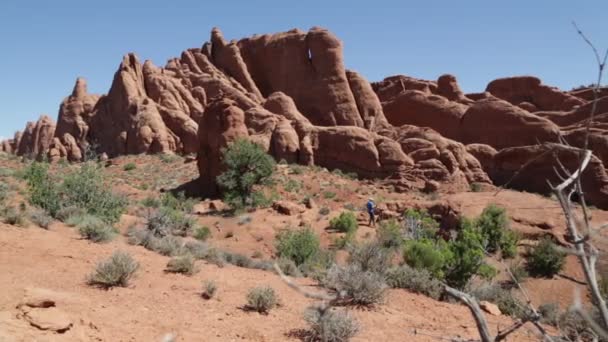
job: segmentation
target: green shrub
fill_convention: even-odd
[[[439,279],[443,279],[445,275],[445,271],[452,262],[453,256],[447,244],[443,240],[435,241],[425,239],[420,240],[410,240],[406,242],[403,255],[405,262],[410,266],[416,269],[426,269],[435,277]]]
[[[494,267],[488,264],[484,264],[486,263],[480,265],[476,273],[478,275],[482,278],[488,281],[491,281],[498,275],[499,271]]]
[[[29,211],[29,220],[40,227],[46,229],[48,229],[50,225],[53,221],[53,218],[44,211],[40,209],[34,209]]]
[[[517,245],[519,240],[519,236],[516,232],[509,230],[504,231],[500,242],[500,246],[501,254],[503,258],[514,258],[517,254]]]
[[[533,276],[550,278],[559,273],[563,268],[565,261],[566,253],[557,249],[553,242],[549,239],[543,239],[536,247],[531,250],[527,256],[527,266],[528,270]]]
[[[276,294],[273,288],[265,286],[267,287],[257,287],[249,290],[247,297],[247,307],[251,310],[256,311],[260,313],[267,313],[278,304],[278,299]]]
[[[356,265],[341,266],[335,265],[328,270],[324,283],[325,286],[336,291],[339,295],[340,299],[350,304],[358,305],[369,306],[382,302],[387,287],[384,276],[375,272],[361,270],[361,268]]]
[[[481,192],[482,190],[482,184],[477,182],[474,182],[470,183],[470,191],[473,192]]]
[[[320,252],[320,241],[318,236],[309,228],[297,230],[282,230],[276,237],[276,242],[275,244],[278,256],[292,260],[298,266],[315,257]]]
[[[7,184],[3,182],[0,182],[0,204],[4,202],[8,197],[9,192],[9,188]]]
[[[479,273],[480,268],[484,262],[484,251],[482,245],[482,237],[480,231],[471,227],[464,227],[459,233],[456,239],[449,243],[449,248],[452,258],[451,263],[445,273],[445,279],[448,285],[461,289],[465,287],[473,276]]]
[[[141,230],[135,229],[130,229],[127,233],[127,238],[128,236],[127,242],[132,245],[141,246],[149,250],[154,251],[158,251],[159,239],[153,233],[147,230],[139,229]]]
[[[136,169],[137,167],[138,166],[134,163],[128,163],[124,165],[123,168],[124,171],[131,171]]]
[[[223,150],[223,163],[227,170],[217,177],[217,183],[223,190],[226,203],[230,204],[234,208],[241,208],[251,204],[251,197],[254,191],[254,186],[263,184],[267,182],[273,174],[275,163],[273,159],[258,145],[245,139],[238,139]]]
[[[149,208],[156,208],[160,207],[161,203],[161,199],[160,201],[158,198],[150,196],[151,197],[146,197],[141,203],[144,207]]]
[[[484,209],[482,213],[478,218],[476,222],[477,227],[480,229],[484,239],[484,244],[488,252],[493,253],[499,250],[503,241],[503,236],[508,224],[508,220],[505,209],[492,204]]]
[[[62,195],[61,206],[66,207],[74,206],[84,209],[87,213],[97,217],[108,223],[113,224],[119,220],[126,207],[126,203],[123,198],[115,195],[109,190],[110,188],[103,178],[100,167],[93,163],[83,163],[80,168],[65,177],[60,187]]]
[[[84,209],[73,206],[69,206],[67,207],[63,207],[56,212],[55,218],[71,226],[75,226],[77,224],[75,223],[74,222],[75,218],[83,216],[87,213]],[[69,224],[68,221],[72,221],[72,224]]]
[[[297,193],[302,188],[302,184],[299,182],[293,179],[289,179],[287,183],[286,183],[284,187],[285,191],[289,192],[293,192]]]
[[[52,179],[48,172],[48,164],[45,163],[33,162],[25,169],[23,177],[27,181],[29,192],[29,200],[31,204],[39,207],[48,212],[51,216],[55,216],[61,207],[61,203],[60,192],[55,179]]]
[[[128,253],[118,251],[113,253],[111,257],[107,260],[98,264],[94,272],[90,275],[88,280],[89,284],[106,288],[115,287],[115,286],[126,287],[131,279],[135,274],[139,267],[139,265]]]
[[[254,268],[254,261],[249,257],[245,255],[238,253],[225,252],[223,253],[224,257],[224,260],[228,263],[234,265],[238,267],[249,268]]]
[[[336,197],[338,195],[334,192],[330,191],[324,191],[322,195],[323,195],[323,198],[328,199],[332,199]]]
[[[191,275],[195,274],[198,270],[195,263],[195,259],[190,255],[189,254],[181,256],[170,259],[166,266],[166,271],[172,273],[179,273],[191,276]]]
[[[116,234],[116,230],[105,222],[98,218],[94,216],[90,215],[84,215],[81,219],[77,226],[80,234],[83,238],[90,240],[94,242],[99,243],[107,242],[113,239]]]
[[[205,226],[201,227],[197,227],[194,231],[193,237],[198,240],[205,241],[211,236],[211,231],[209,227]]]
[[[311,341],[344,342],[348,341],[356,335],[360,329],[358,322],[351,315],[346,312],[320,306],[312,306],[305,311],[304,318],[309,325],[310,329],[310,335],[309,337]]]
[[[519,300],[511,291],[504,289],[497,285],[492,285],[488,286],[485,286],[475,289],[472,294],[478,301],[488,301],[498,306],[498,307],[503,314],[518,318],[523,318],[528,314],[528,310],[526,304]]]
[[[212,281],[207,281],[203,283],[202,297],[208,300],[209,299],[213,298],[218,289],[216,282]]]
[[[392,252],[382,247],[382,245],[377,242],[369,242],[358,245],[349,246],[349,257],[348,261],[351,265],[355,265],[363,271],[369,271],[381,274],[385,274],[388,268],[390,267],[393,255]]]
[[[196,200],[192,198],[187,198],[183,191],[176,194],[175,196],[172,192],[165,192],[161,197],[160,202],[160,206],[184,212],[185,213],[191,213],[195,204],[196,204]]]
[[[336,230],[340,232],[349,233],[356,231],[358,227],[357,219],[354,213],[349,211],[344,211],[339,216],[334,218],[330,220],[330,228]]]
[[[405,237],[404,235],[403,228],[398,220],[390,219],[391,220],[381,221],[379,227],[377,231],[377,239],[384,247],[389,248],[396,248],[402,246],[405,241]]]
[[[426,269],[418,269],[412,268],[406,265],[403,265],[398,267],[394,267],[388,270],[386,277],[387,283],[390,287],[397,288],[407,289],[413,292],[423,294],[437,300],[440,298],[444,290],[444,286],[441,281],[436,278]]]

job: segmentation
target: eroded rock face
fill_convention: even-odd
[[[542,84],[539,78],[528,76],[521,76],[517,77],[513,77],[497,79],[489,83],[486,90],[495,96],[505,100],[514,105],[519,105],[525,102],[533,105],[540,110],[552,110],[567,111],[573,109],[573,107],[584,104],[583,100],[553,87]]]
[[[37,122],[28,122],[24,131],[19,141],[19,144],[16,150],[16,154],[20,156],[26,156],[34,158],[40,158],[45,156],[53,140],[56,126],[54,121],[46,115],[42,115]]]

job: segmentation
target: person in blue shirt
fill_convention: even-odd
[[[369,199],[366,206],[369,216],[369,224],[367,224],[371,227],[375,227],[376,220],[375,217],[375,210],[376,206],[374,201],[373,198],[369,198]]]

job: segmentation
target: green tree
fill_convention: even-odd
[[[274,170],[275,162],[259,145],[244,139],[238,139],[223,150],[223,162],[227,170],[217,177],[217,181],[224,193],[225,200],[234,208],[241,208],[251,204],[254,191],[254,186],[266,183],[272,175]]]

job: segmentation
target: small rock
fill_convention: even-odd
[[[498,306],[494,304],[487,301],[481,301],[479,304],[481,309],[494,316],[498,316],[502,315],[502,313]]]
[[[440,183],[436,181],[432,180],[428,180],[427,182],[426,180],[423,190],[423,192],[428,193],[433,193],[438,191],[440,187]]]
[[[273,203],[273,209],[282,214],[292,216],[290,215],[295,215],[301,213],[305,211],[304,207],[298,204],[292,202],[286,201],[277,201]]]
[[[31,325],[43,330],[48,330],[62,333],[70,329],[73,325],[71,319],[62,311],[56,308],[34,308],[25,313],[24,317]]]
[[[304,203],[307,208],[310,209],[315,208],[316,206],[316,204],[313,198],[309,197],[307,198],[306,198]]]

